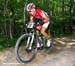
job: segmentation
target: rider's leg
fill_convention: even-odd
[[[47,40],[48,40],[48,34],[46,32],[46,28],[44,27],[42,27],[41,31],[42,35],[44,35]]]
[[[43,44],[40,44],[39,39],[38,38],[37,43],[37,47],[39,50],[41,46],[42,48]],[[39,31],[40,29],[41,31],[42,25],[40,25],[36,27],[37,29],[36,31],[38,35]]]
[[[37,41],[37,48],[40,48],[40,44],[38,38]],[[37,35],[39,33],[38,29],[37,31],[36,29]]]
[[[44,24],[43,25],[41,29],[41,32],[45,37],[47,41],[47,47],[50,47],[50,39],[46,31],[47,27],[48,29],[49,22],[48,22]]]

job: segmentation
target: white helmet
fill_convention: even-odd
[[[26,9],[28,10],[26,11],[31,11],[34,7],[35,9],[35,7],[34,3],[30,3],[28,4]]]

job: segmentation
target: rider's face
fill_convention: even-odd
[[[35,9],[31,9],[33,10],[29,11],[30,14],[35,14]]]

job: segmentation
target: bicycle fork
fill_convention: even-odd
[[[34,39],[34,32],[32,35],[30,32],[31,37],[28,37],[27,41],[27,45],[26,48],[31,49],[32,48],[32,44]]]

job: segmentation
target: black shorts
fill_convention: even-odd
[[[36,20],[37,24],[42,25],[45,23],[40,19],[36,19],[37,21]]]

